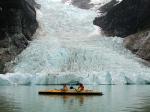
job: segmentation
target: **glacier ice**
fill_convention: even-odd
[[[16,65],[13,69],[14,73],[8,73],[4,75],[0,75],[0,85],[21,84],[31,85],[38,84],[60,84],[74,82],[81,82],[85,84],[150,84],[150,71],[148,67],[146,67],[138,62],[139,59],[133,55],[127,50],[123,47],[122,43],[122,39],[115,37],[106,37],[102,35],[92,23],[94,18],[96,17],[96,12],[92,10],[85,10],[77,8],[71,5],[64,4],[59,0],[36,0],[37,3],[41,4],[41,9],[37,9],[37,19],[39,22],[40,27],[34,36],[36,39],[30,43],[30,46],[25,50],[17,57],[15,61]]]

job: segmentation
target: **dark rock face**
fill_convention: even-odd
[[[94,5],[95,4],[90,4],[90,1],[92,0],[72,0],[72,3],[73,5],[78,7],[82,9],[89,9],[93,7]]]
[[[19,53],[26,48],[28,44],[28,40],[32,40],[32,36],[35,32],[38,26],[38,24],[36,20],[36,16],[35,7],[39,6],[33,1],[35,0],[0,0],[0,73],[5,72],[4,70],[5,66],[6,63],[14,59]]]
[[[148,30],[144,31],[143,31],[129,36],[125,38],[124,39],[124,43],[125,47],[132,51],[133,53],[138,55],[140,57],[145,60],[150,61],[150,31]]]
[[[105,13],[111,10],[115,5],[116,4],[119,2],[115,0],[113,0],[107,3],[101,7],[100,6],[99,10],[101,13]]]
[[[92,22],[96,25],[97,25],[102,28],[102,29],[105,33],[110,35],[112,36],[116,35],[115,36],[125,37],[131,34],[133,34],[137,32],[150,27],[150,0],[124,0],[118,4],[117,4],[112,7],[106,9],[110,9],[104,11],[106,14],[104,16],[95,18],[94,22]]]

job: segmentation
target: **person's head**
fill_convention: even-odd
[[[81,83],[80,83],[79,87],[80,85],[80,87],[84,85]]]
[[[64,87],[68,85],[66,84],[63,85]]]
[[[73,86],[70,86],[70,89],[74,89]]]

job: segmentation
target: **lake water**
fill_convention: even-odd
[[[47,86],[0,86],[0,112],[150,112],[150,86],[148,85],[121,85],[123,86],[115,85],[109,85],[89,86],[90,85],[86,86],[88,89],[92,89],[101,91],[105,94],[102,96],[69,96],[49,95],[46,96],[42,95],[38,95],[38,91],[40,90],[55,89],[60,89],[62,85],[49,85]]]

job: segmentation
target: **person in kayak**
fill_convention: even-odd
[[[62,91],[68,91],[68,88],[66,84],[64,84],[63,87]]]
[[[84,85],[81,83],[80,83],[78,88],[77,91],[82,92],[80,91],[84,91]]]
[[[73,85],[70,85],[70,89],[74,89]]]

